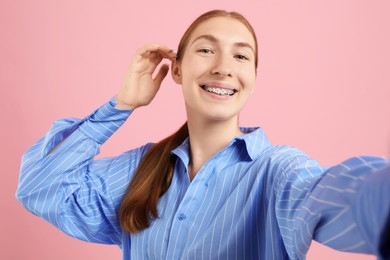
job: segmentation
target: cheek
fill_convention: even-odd
[[[189,76],[191,75],[194,76],[200,76],[204,73],[210,70],[211,65],[212,67],[213,60],[209,58],[202,57],[199,55],[189,52],[184,55],[181,63],[182,65],[181,67],[182,71],[185,71],[185,74]]]
[[[183,84],[187,83],[194,83],[193,81],[200,77],[204,72],[205,71],[204,66],[205,68],[204,64],[194,61],[188,60],[186,62],[182,64],[181,69],[181,75]]]
[[[251,93],[252,92],[255,86],[256,80],[256,73],[254,69],[250,67],[251,68],[248,68],[241,70],[241,76],[242,84],[248,88],[249,89],[251,89]]]

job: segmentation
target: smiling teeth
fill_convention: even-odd
[[[205,87],[204,89],[209,92],[214,93],[220,95],[232,95],[234,94],[234,90],[226,89],[215,88],[211,88]]]

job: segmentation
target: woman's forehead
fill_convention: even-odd
[[[211,36],[218,40],[225,41],[229,41],[246,42],[254,47],[255,43],[254,37],[248,28],[240,21],[234,18],[228,17],[214,17],[200,23],[191,34],[189,42],[191,46],[191,44],[198,39],[207,39],[211,37],[202,37],[205,36]]]

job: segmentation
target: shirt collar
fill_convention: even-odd
[[[260,155],[267,147],[271,146],[271,144],[265,135],[262,129],[258,127],[241,127],[240,130],[244,134],[240,136],[235,138],[235,140],[241,140],[245,145],[246,151],[250,158],[253,160],[260,156]]]
[[[259,156],[267,147],[271,146],[270,142],[265,135],[262,129],[257,127],[241,127],[240,129],[243,135],[234,138],[230,144],[231,145],[236,142],[245,145],[247,155],[253,160]],[[173,150],[172,149],[172,153],[179,157],[183,161],[184,165],[188,165],[189,161],[189,140],[187,137],[183,142],[183,143]]]

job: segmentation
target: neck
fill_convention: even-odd
[[[204,164],[209,159],[215,154],[229,144],[233,138],[242,134],[238,127],[237,117],[233,119],[225,121],[216,121],[210,122],[195,120],[188,120],[188,125],[190,141],[190,160],[188,170],[189,168],[189,176],[192,181],[196,174]]]

